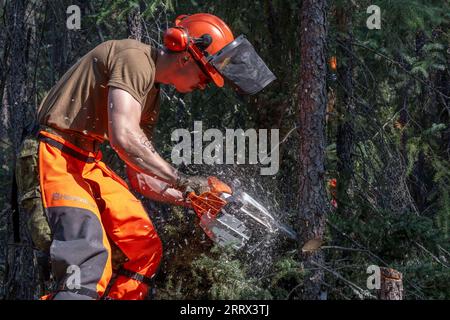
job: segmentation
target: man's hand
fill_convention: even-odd
[[[177,188],[185,193],[193,192],[198,195],[210,190],[207,178],[199,176],[188,176],[179,173],[179,178],[176,185]]]

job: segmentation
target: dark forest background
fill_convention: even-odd
[[[177,15],[201,12],[215,13],[229,24],[235,35],[246,34],[278,79],[257,96],[239,97],[230,89],[210,88],[182,96],[169,87],[163,87],[161,114],[155,137],[158,151],[169,160],[173,144],[169,136],[175,128],[192,128],[194,120],[203,120],[203,128],[280,128],[280,172],[274,176],[260,176],[258,166],[189,166],[181,169],[189,173],[214,174],[228,182],[238,177],[247,191],[267,206],[281,220],[293,226],[300,235],[298,243],[275,239],[258,253],[247,255],[214,247],[197,225],[195,215],[188,210],[143,200],[163,240],[165,251],[163,264],[157,278],[157,299],[378,299],[380,295],[366,287],[368,266],[375,265],[402,273],[404,299],[450,299],[450,263],[450,161],[450,4],[448,0],[346,1],[305,0],[217,1],[144,0],[140,1],[109,0],[95,1],[57,0],[8,0],[0,2],[0,191],[0,299],[35,299],[52,288],[52,282],[38,265],[39,255],[33,248],[26,231],[26,218],[19,214],[13,180],[16,153],[28,129],[32,126],[37,107],[46,93],[73,63],[97,45],[105,40],[132,37],[159,47],[162,33]],[[77,4],[81,10],[81,30],[70,30],[66,27],[67,7]],[[365,23],[371,14],[366,11],[372,3],[381,7],[381,29],[370,30]],[[105,161],[123,176],[124,164],[108,146],[103,146]],[[320,239],[320,249],[303,247],[307,239]]]

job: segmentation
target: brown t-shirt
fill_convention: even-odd
[[[80,133],[100,141],[108,140],[108,86],[119,88],[129,92],[142,106],[141,127],[147,135],[151,135],[152,129],[157,120],[159,112],[159,87],[154,83],[155,75],[156,50],[138,41],[130,39],[108,41],[99,45],[80,59],[76,64],[72,66],[49,92],[42,102],[38,110],[38,120],[40,124],[49,126],[63,131]]]

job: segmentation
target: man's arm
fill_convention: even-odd
[[[167,203],[180,206],[191,207],[190,200],[186,199],[182,192],[176,189],[172,188],[166,183],[158,179],[137,171],[128,166],[126,169],[128,178],[130,182],[131,187],[136,191],[147,198],[151,199],[155,201]]]
[[[127,91],[110,86],[108,100],[108,130],[110,143],[121,159],[125,161],[133,169],[159,179],[172,186],[177,185],[179,177],[177,171],[158,154],[151,143],[146,136],[140,126],[141,112],[141,105]]]

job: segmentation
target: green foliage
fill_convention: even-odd
[[[247,272],[247,268],[231,254],[220,249],[216,249],[211,252],[214,256],[210,257],[203,255],[192,264],[192,280],[199,284],[195,288],[208,288],[206,293],[205,298],[210,299],[267,299],[271,298],[270,293],[266,290],[259,287],[256,279],[248,277]]]
[[[297,289],[300,288],[303,282],[303,277],[308,275],[305,273],[300,262],[292,255],[287,254],[276,262],[274,264],[274,275],[269,281],[268,286],[271,293],[274,299],[291,299],[297,296]]]
[[[99,12],[92,16],[96,18],[96,24],[105,23],[113,17],[120,21],[126,21],[126,17],[131,11],[135,9],[139,9],[144,8],[141,12],[142,17],[145,18],[151,17],[157,10],[163,8],[166,10],[173,11],[174,9],[173,5],[172,0],[135,0],[131,1],[123,0],[109,0],[104,2],[100,8]]]
[[[442,190],[441,189],[442,193],[438,200],[438,208],[436,216],[436,223],[439,229],[442,233],[444,238],[448,241],[450,238],[450,193],[447,188],[446,190]]]
[[[447,268],[427,258],[423,259],[424,258],[418,259],[409,259],[406,266],[402,266],[402,271],[406,277],[407,286],[406,290],[411,287],[408,285],[413,285],[417,288],[421,288],[417,291],[413,293],[419,294],[423,297],[427,297],[429,299],[444,300],[448,300],[450,293],[450,289],[448,285],[450,281],[450,273]],[[409,295],[413,296],[415,295],[411,294]]]
[[[329,250],[327,258],[331,265],[345,278],[365,288],[365,269],[372,264],[389,266],[403,272],[406,299],[440,299],[449,297],[448,288],[443,288],[448,281],[448,253],[449,185],[450,181],[448,92],[449,74],[448,46],[450,19],[449,2],[416,0],[410,1],[381,1],[375,3],[368,1],[338,1],[332,8],[343,6],[352,20],[351,29],[352,47],[344,50],[353,50],[352,70],[354,108],[347,114],[330,115],[329,124],[327,158],[327,172],[329,177],[337,177],[336,165],[339,160],[335,153],[336,129],[334,123],[344,117],[352,116],[353,140],[349,142],[353,145],[353,177],[345,187],[351,202],[345,204],[346,211],[337,210],[329,216],[330,227],[328,240],[333,246],[345,248]],[[368,15],[365,10],[371,3],[381,7],[381,30],[370,30],[365,27]],[[336,298],[354,298],[356,293],[329,274],[327,280],[333,287],[331,297]],[[336,24],[330,24],[330,49],[344,45],[333,40],[336,35],[347,36],[338,32]],[[341,83],[337,83],[333,90],[346,92]],[[345,64],[344,58],[338,56],[337,61]],[[339,99],[336,104],[343,104]]]

